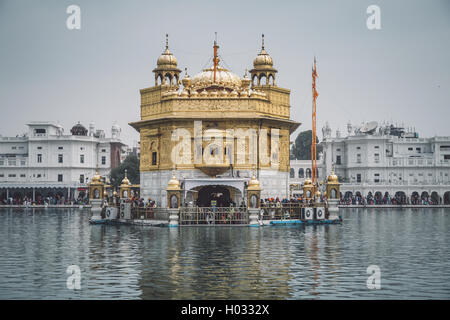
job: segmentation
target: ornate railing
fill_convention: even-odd
[[[262,205],[260,209],[260,216],[264,220],[272,220],[293,219],[302,219],[302,208],[311,207],[311,204],[303,203],[293,203],[267,203]],[[325,203],[318,203],[320,204],[315,203],[313,207],[325,207]]]
[[[133,207],[135,208],[131,208],[131,218],[134,219],[157,220],[168,220],[169,218],[169,214],[166,208],[143,207],[142,207]]]
[[[180,225],[225,225],[248,224],[248,213],[246,208],[222,207],[184,207],[180,208],[180,212],[179,221]]]

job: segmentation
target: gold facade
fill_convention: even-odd
[[[258,149],[257,160],[261,152],[265,152],[268,158],[271,154],[271,129],[279,129],[278,171],[289,172],[290,135],[300,124],[290,120],[290,90],[276,86],[274,79],[276,71],[272,66],[273,62],[263,48],[254,62],[254,67],[251,71],[252,81],[245,76],[241,78],[220,67],[212,79],[213,69],[207,69],[192,78],[187,75],[181,80],[177,66],[177,61],[170,52],[166,43],[166,49],[158,60],[158,65],[155,71],[155,86],[140,90],[141,98],[141,120],[129,124],[140,132],[140,145],[141,149],[140,172],[179,169],[204,169],[201,164],[194,164],[194,121],[202,121],[202,131],[213,129],[224,131],[254,129],[259,140],[260,133],[267,134],[267,147],[264,151]],[[186,129],[192,137],[191,150],[191,162],[181,164],[173,163],[171,155],[179,141],[172,141],[172,132],[180,128]],[[239,152],[243,152],[238,146],[237,138],[233,138],[231,144],[223,135],[222,145],[232,147],[228,150],[233,150],[233,169],[238,170],[260,170],[271,169],[271,163],[238,163]],[[222,166],[226,169],[231,157],[224,154]],[[245,145],[245,154],[249,154],[249,141]],[[265,85],[261,83],[264,78],[268,79]],[[215,172],[221,172],[218,164]],[[203,141],[203,147],[210,143]]]

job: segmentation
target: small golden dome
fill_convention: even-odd
[[[248,184],[248,189],[254,189],[252,190],[259,189],[260,189],[260,183],[256,178],[254,174]]]
[[[338,180],[338,176],[335,174],[334,169],[334,164],[333,163],[331,170],[331,174],[328,176],[327,181],[329,182],[336,183],[340,182]]]
[[[247,69],[246,71],[242,80],[241,79],[242,87],[243,88],[248,88],[251,82],[252,81],[248,78],[247,73]]]
[[[101,177],[96,170],[96,174],[93,177],[91,181],[91,183],[100,183],[101,181]]]
[[[180,189],[180,183],[178,179],[176,177],[174,172],[171,179],[168,183],[168,190],[176,190]]]
[[[306,178],[304,182],[304,186],[311,185],[312,185],[312,180],[308,178]]]
[[[108,195],[107,191],[105,190],[103,195],[105,196],[103,197],[107,197]]]
[[[166,33],[166,46],[164,51],[159,57],[157,61],[157,69],[153,70],[174,70],[179,71],[177,68],[177,60],[173,54],[170,51],[168,47],[168,36]]]
[[[256,58],[254,59],[253,64],[255,69],[272,69],[273,65],[273,60],[269,54],[265,51],[264,44],[264,33],[262,36],[262,47],[260,52]]]
[[[317,190],[315,194],[316,197],[320,197],[321,196],[321,192]]]
[[[185,76],[182,80],[182,83],[185,88],[186,88],[190,87],[191,81],[191,80],[188,74],[187,73],[187,68],[185,68]]]
[[[338,182],[338,178],[337,175],[333,174],[335,173],[333,171],[332,174],[329,175],[327,181],[330,182],[336,182],[334,183]]]
[[[127,177],[127,170],[125,170],[125,176],[123,180],[122,181],[121,185],[123,186],[127,186],[131,185],[131,183]]]
[[[274,67],[273,66],[273,60],[271,57],[263,47],[262,49],[256,58],[254,59],[253,64],[255,69],[259,69],[267,67],[270,68]]]
[[[159,67],[172,67],[176,68],[177,66],[177,60],[173,54],[172,54],[168,48],[165,49],[165,50],[160,56],[157,61],[158,68]]]
[[[117,192],[118,191],[114,190],[113,195],[115,197],[117,197]]]

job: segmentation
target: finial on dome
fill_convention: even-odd
[[[166,49],[168,49],[168,35],[166,32]]]
[[[262,50],[264,50],[264,34],[262,34]]]

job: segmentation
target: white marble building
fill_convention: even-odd
[[[375,121],[359,127],[354,127],[349,123],[347,127],[347,136],[342,136],[338,130],[332,137],[331,130],[328,124],[323,128],[323,139],[321,143],[323,150],[324,165],[321,173],[330,172],[332,163],[334,163],[336,173],[343,184],[341,188],[342,195],[359,194],[364,197],[370,193],[374,196],[388,193],[392,198],[396,194],[405,196],[410,199],[414,197],[432,197],[436,202],[450,204],[450,137],[441,137],[419,138],[418,134],[411,129],[406,129],[390,125],[379,126]]]
[[[290,197],[300,197],[303,193],[302,187],[306,178],[311,179],[311,169],[312,165],[311,160],[290,160],[289,186],[290,193]],[[317,160],[318,174],[318,182],[321,183],[326,177],[323,167],[324,167],[323,158],[320,152]],[[322,193],[324,190],[324,185],[319,189]]]
[[[27,124],[28,128],[28,133],[21,137],[0,137],[0,199],[28,196],[32,198],[58,194],[67,198],[77,198],[79,194],[84,192],[90,179],[98,168],[99,174],[103,176],[108,175],[111,169],[119,165],[123,146],[120,140],[120,134],[121,130],[117,125],[113,125],[111,131],[113,136],[106,138],[104,130],[95,130],[94,124],[89,124],[89,130],[78,123],[66,134],[60,125],[49,122],[32,122]]]

